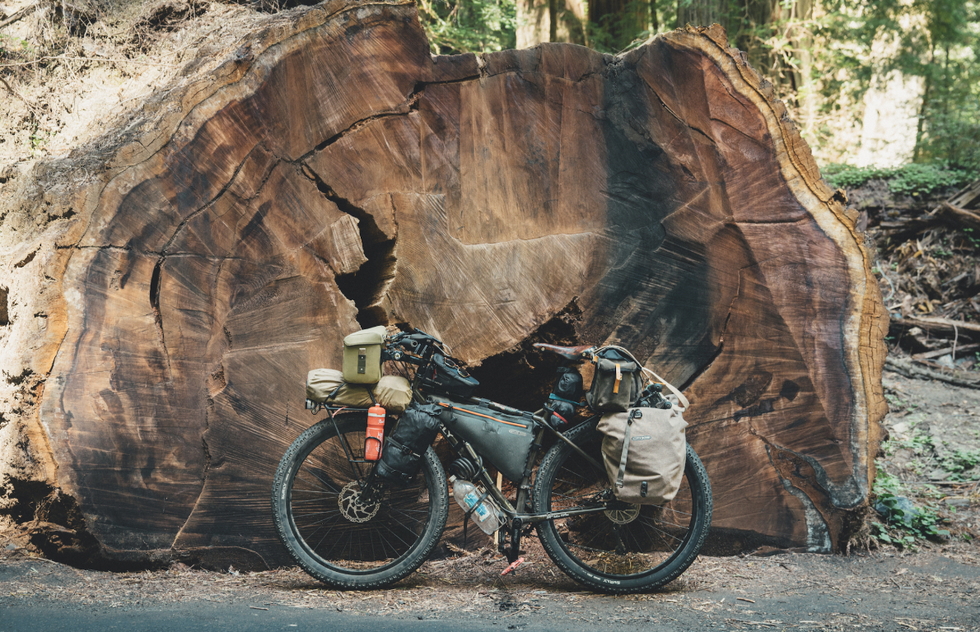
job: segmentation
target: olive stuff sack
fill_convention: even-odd
[[[626,350],[617,346],[607,346],[598,350],[593,357],[595,368],[592,384],[586,398],[589,407],[598,412],[622,412],[627,410],[640,395],[643,379],[640,363]]]
[[[439,429],[441,410],[438,406],[413,403],[402,414],[393,431],[385,437],[381,456],[375,467],[375,474],[386,480],[396,483],[407,484],[413,480],[419,469],[422,456],[435,439]]]
[[[672,406],[668,409],[652,408],[632,408],[623,412],[606,413],[602,416],[597,427],[603,435],[601,450],[606,471],[617,499],[627,503],[658,505],[671,500],[676,496],[682,480],[686,463],[686,444],[685,429],[687,425],[683,417],[683,411],[688,405],[688,401],[674,386],[664,382],[677,397],[683,408]]]
[[[314,403],[338,406],[347,406],[367,408],[376,403],[384,408],[390,413],[401,413],[407,408],[412,399],[411,385],[406,378],[399,376],[382,376],[377,384],[369,385],[348,384],[345,380],[342,372],[334,369],[313,369],[308,374],[306,385],[306,398]]]
[[[348,383],[357,384],[376,384],[382,376],[382,367],[381,358],[386,329],[383,325],[359,331],[346,336],[343,342],[344,346],[342,367],[344,380]]]

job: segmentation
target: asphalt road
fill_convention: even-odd
[[[170,632],[189,630],[200,632],[294,632],[327,630],[341,632],[480,632],[488,630],[519,630],[523,632],[567,632],[600,630],[601,626],[584,623],[573,624],[561,619],[510,622],[481,620],[471,621],[417,617],[410,619],[357,615],[321,610],[307,610],[272,606],[266,611],[258,611],[238,605],[218,605],[194,603],[125,611],[104,608],[74,605],[70,607],[0,606],[0,632],[107,632],[111,631]],[[678,629],[676,619],[661,624],[651,623],[643,625],[643,632],[658,632]]]
[[[664,590],[648,594],[622,597],[592,594],[552,571],[543,561],[525,571],[500,578],[498,565],[475,554],[466,564],[467,576],[449,560],[431,563],[428,570],[386,590],[347,593],[326,588],[296,569],[261,573],[205,572],[188,569],[124,574],[84,571],[37,559],[0,560],[0,632],[215,631],[339,630],[345,632],[454,632],[519,630],[526,632],[616,632],[798,630],[807,632],[906,631],[980,632],[980,550],[971,544],[909,553],[887,552],[849,556],[786,554],[767,557],[702,557],[678,580]]]

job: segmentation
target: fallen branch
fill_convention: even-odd
[[[909,328],[918,327],[924,331],[932,333],[944,332],[957,336],[964,331],[980,335],[980,324],[937,317],[907,317],[903,318],[891,318],[891,327],[895,326]]]
[[[939,206],[937,215],[948,222],[964,227],[976,230],[980,230],[980,215],[961,207],[955,206],[948,201],[945,201]]]
[[[0,83],[14,96],[26,104],[35,118],[39,118],[40,112],[38,107],[23,96],[16,90],[0,75]]]
[[[963,353],[973,351],[980,349],[980,344],[970,344],[968,345],[964,345],[949,347],[937,350],[916,354],[911,357],[915,360],[923,360],[937,358],[947,355],[951,355],[955,356],[956,353]]]
[[[35,3],[22,8],[0,22],[0,28],[3,28],[25,17],[34,10],[40,8],[42,2],[35,2]]]
[[[959,377],[955,375],[949,375],[921,366],[915,364],[913,360],[908,360],[887,356],[885,362],[885,369],[898,373],[906,377],[916,379],[931,379],[967,388],[980,389],[980,379],[970,380]]]

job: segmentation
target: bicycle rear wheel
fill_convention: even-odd
[[[651,590],[672,581],[690,566],[699,553],[711,522],[712,498],[706,470],[692,448],[688,446],[684,479],[676,498],[661,506],[632,504],[616,502],[603,512],[555,519],[539,523],[537,528],[540,539],[549,556],[562,570],[581,583],[597,591],[625,594]],[[557,512],[577,507],[601,504],[602,499],[612,497],[606,471],[589,464],[565,443],[559,442],[544,456],[535,481],[533,497],[535,512]],[[567,436],[601,464],[601,435],[592,424],[571,429]]]
[[[272,495],[273,518],[280,539],[291,555],[306,572],[330,586],[347,589],[365,589],[382,587],[402,579],[416,569],[426,560],[441,536],[448,514],[448,493],[444,470],[431,447],[423,454],[420,471],[409,485],[388,486],[378,503],[366,504],[360,502],[361,489],[373,465],[363,461],[366,411],[344,411],[314,425],[297,438],[284,455],[277,470]]]

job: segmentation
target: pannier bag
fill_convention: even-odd
[[[518,482],[522,480],[530,446],[534,438],[534,425],[533,418],[502,413],[483,405],[473,404],[461,404],[451,401],[435,400],[437,405],[451,412],[451,416],[444,417],[447,428],[474,446],[479,453],[508,480]]]
[[[378,382],[382,375],[381,357],[386,331],[384,325],[352,333],[344,338],[343,367],[343,376],[346,382],[357,384],[373,384]]]
[[[587,402],[592,409],[598,412],[625,412],[639,396],[642,388],[642,375],[640,363],[625,349],[615,346],[606,346],[596,352],[594,359],[596,365],[592,384],[586,398]]]
[[[419,470],[421,457],[434,440],[439,430],[439,417],[443,410],[434,404],[420,405],[416,403],[409,406],[401,416],[395,428],[385,439],[380,459],[376,464],[375,474],[387,480],[398,483],[410,483]]]
[[[648,369],[642,369],[665,384],[677,398],[680,405],[666,409],[654,408],[632,408],[627,411],[603,414],[596,428],[604,435],[601,449],[605,468],[616,497],[621,501],[639,504],[661,504],[674,498],[680,486],[686,463],[686,439],[684,431],[687,425],[682,416],[689,404],[685,396],[673,386]]]
[[[306,398],[316,403],[367,408],[373,405],[371,394],[375,397],[376,402],[390,413],[398,414],[404,411],[412,400],[411,385],[406,378],[399,376],[383,376],[376,385],[353,385],[345,382],[342,372],[332,369],[314,369],[308,373],[306,388]]]

